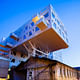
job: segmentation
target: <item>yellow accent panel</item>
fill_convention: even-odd
[[[10,75],[8,73],[7,79],[10,79]]]
[[[4,78],[0,78],[0,80],[8,80]]]
[[[35,24],[39,19],[39,17],[37,16],[32,19],[32,20]]]
[[[43,30],[47,28],[47,27],[43,22],[41,22],[38,24],[37,25],[40,30]]]

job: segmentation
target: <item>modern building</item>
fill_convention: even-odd
[[[62,49],[68,48],[69,44],[68,46],[68,40],[67,33],[64,27],[64,25],[59,18],[55,11],[51,5],[50,5],[44,9],[40,12],[35,15],[28,21],[22,26],[18,29],[10,34],[6,39],[1,41],[0,44],[0,56],[1,60],[4,60],[6,64],[6,58],[9,63],[9,66],[8,67],[10,68],[14,66],[17,67],[21,62],[25,62],[32,56],[47,57],[48,59],[48,53],[49,53]]]

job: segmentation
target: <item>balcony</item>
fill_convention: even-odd
[[[12,48],[14,46],[12,44],[8,43],[6,43],[6,47],[8,48]]]
[[[13,33],[11,33],[10,35],[10,39],[11,38],[18,41],[19,39],[17,35]]]
[[[4,47],[5,49],[5,45],[1,44],[0,43],[0,47]]]

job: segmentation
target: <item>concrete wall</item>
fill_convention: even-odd
[[[0,78],[7,78],[9,65],[9,62],[5,60],[0,59]]]

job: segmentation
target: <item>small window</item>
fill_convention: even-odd
[[[59,26],[60,23],[58,19],[55,19],[55,20]]]
[[[33,23],[32,21],[31,26],[34,26],[34,22]]]
[[[29,36],[33,35],[32,34],[31,30],[29,33]]]
[[[37,27],[35,27],[35,32],[41,30]]]
[[[59,29],[59,33],[61,34],[61,29]]]
[[[60,24],[59,20],[57,20],[58,26]]]
[[[26,31],[28,28],[28,26],[26,26],[25,29]]]
[[[17,52],[13,51],[13,54],[16,55],[16,53]]]
[[[23,57],[23,54],[21,54],[21,57]]]
[[[64,39],[64,33],[62,31],[62,35]]]
[[[56,29],[56,23],[55,23],[53,25]]]
[[[52,17],[55,18],[55,16],[52,12]]]
[[[26,39],[26,35],[25,34],[23,38]]]
[[[44,16],[46,19],[49,15],[49,13],[46,13]]]
[[[51,55],[51,59],[53,59],[53,55]]]
[[[15,57],[16,53],[15,51],[11,51],[11,55],[14,55]]]
[[[50,20],[47,21],[50,23]]]
[[[68,42],[68,38],[66,38],[67,43]]]
[[[15,59],[12,59],[11,62],[15,63]]]

